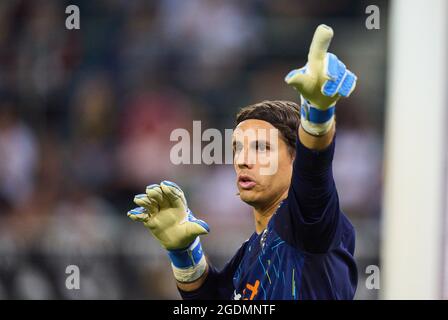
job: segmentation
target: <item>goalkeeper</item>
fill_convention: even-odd
[[[271,299],[353,299],[357,284],[357,270],[354,258],[355,233],[352,225],[341,211],[332,171],[332,162],[335,146],[335,103],[342,97],[348,97],[355,87],[356,78],[335,55],[327,52],[334,31],[329,26],[321,25],[316,29],[309,51],[308,62],[303,68],[291,71],[284,80],[301,94],[301,107],[292,102],[282,101],[266,101],[243,108],[237,115],[237,126],[233,138],[234,161],[240,198],[254,209],[255,231],[222,270],[218,271],[206,258],[202,250],[199,236],[210,232],[205,221],[196,219],[188,208],[184,194],[176,184],[166,181],[147,187],[146,193],[135,197],[134,201],[139,207],[128,212],[128,216],[135,221],[141,221],[168,252],[179,291],[183,299],[241,299],[248,300]],[[261,173],[264,165],[262,159],[277,157],[277,170],[269,175]],[[273,130],[278,134],[278,139],[271,140]],[[249,131],[266,134],[249,135]]]

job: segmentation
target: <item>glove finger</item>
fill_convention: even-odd
[[[147,194],[139,194],[134,197],[134,203],[141,207],[145,207],[143,208],[147,209],[147,213],[150,215],[157,213],[159,208],[156,202],[148,198]]]
[[[197,235],[208,234],[210,230],[209,226],[208,225],[205,221],[195,218],[190,210],[188,210],[187,221],[188,225],[187,227],[189,232],[190,232]]]
[[[338,70],[339,60],[336,55],[335,55],[331,53],[327,53],[325,61],[325,68],[326,74],[329,80],[333,80],[333,81],[337,80],[338,76]]]
[[[187,232],[190,234],[197,235],[201,235],[208,234],[209,232],[208,226],[204,221],[200,220],[199,220],[195,222],[187,222]]]
[[[163,204],[164,202],[163,193],[159,185],[155,184],[154,184],[146,187],[146,193],[148,197],[153,203],[157,204],[158,208],[160,208]]]
[[[187,207],[187,203],[185,198],[184,193],[178,185],[173,182],[164,180],[166,181],[161,181],[160,188],[161,188],[163,193],[168,199],[171,204],[172,205],[178,207],[182,206]]]
[[[288,83],[288,80],[294,76],[299,73],[300,74],[306,74],[307,68],[306,64],[305,66],[299,69],[296,69],[292,70],[286,75],[284,80]]]
[[[332,97],[337,93],[341,85],[346,73],[346,66],[341,61],[337,60],[337,75],[335,80],[329,80],[325,81],[322,87],[321,91],[325,96]]]
[[[145,208],[141,207],[137,207],[139,208],[135,208],[127,212],[127,216],[132,220],[134,221],[145,222],[149,219],[149,217]]]
[[[285,82],[288,84],[293,86],[300,92],[304,90],[306,84],[310,83],[314,80],[309,75],[299,71],[302,69],[297,69],[292,71],[285,77]]]
[[[308,60],[310,64],[310,67],[313,72],[318,72],[319,67],[324,60],[332,39],[334,33],[331,27],[322,24],[317,27],[312,40],[310,47],[308,56]]]
[[[354,90],[356,86],[357,79],[356,75],[352,72],[348,70],[347,69],[346,75],[338,92],[342,97],[348,97]]]

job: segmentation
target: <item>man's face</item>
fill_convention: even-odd
[[[287,146],[280,133],[275,127],[268,122],[262,120],[252,119],[241,121],[235,129],[233,136],[234,164],[235,170],[237,174],[237,186],[240,193],[240,198],[245,202],[254,207],[261,207],[268,206],[273,202],[277,200],[289,189],[292,173],[292,168],[293,158],[290,153]]]

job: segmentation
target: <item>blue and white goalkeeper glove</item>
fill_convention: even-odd
[[[167,181],[162,181],[160,185],[156,184],[151,185],[146,188],[146,194],[140,194],[134,197],[134,201],[139,207],[131,210],[126,214],[134,221],[139,221],[143,223],[145,227],[149,229],[153,235],[167,251],[172,263],[175,278],[181,282],[192,282],[202,276],[206,269],[206,262],[202,249],[199,236],[209,232],[209,226],[203,221],[195,218],[189,209],[183,192],[177,184]]]
[[[352,93],[355,88],[357,79],[356,75],[347,69],[345,65],[333,53],[327,53],[333,34],[333,29],[325,25],[319,25],[315,32],[309,51],[308,58],[308,62],[303,68],[292,70],[285,78],[286,83],[294,87],[301,95],[301,124],[304,130],[312,135],[319,136],[326,134],[331,128],[334,121],[335,105],[340,97],[347,97]]]

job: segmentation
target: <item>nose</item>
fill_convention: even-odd
[[[250,151],[246,149],[248,148],[244,148],[244,150],[235,155],[234,161],[236,166],[240,169],[250,169],[254,167],[254,161],[250,161],[249,152]]]

